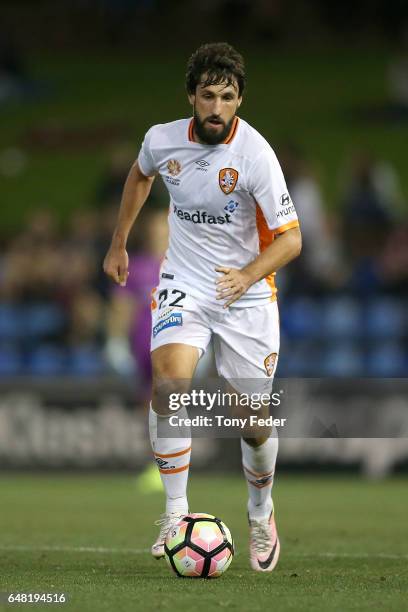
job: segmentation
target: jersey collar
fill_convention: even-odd
[[[230,131],[225,140],[220,143],[221,144],[228,144],[232,141],[236,134],[238,129],[239,119],[236,115],[232,124]],[[190,142],[195,142],[193,129],[194,125],[194,118],[190,120],[190,121],[188,129],[188,138]]]

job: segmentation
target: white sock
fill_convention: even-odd
[[[242,460],[244,472],[247,481],[249,497],[248,502],[248,512],[250,519],[254,519],[258,520],[268,518],[273,509],[273,506],[271,494],[276,460],[278,449],[278,439],[276,429],[270,438],[260,446],[256,447],[252,447],[243,439],[241,439]]]
[[[175,512],[188,513],[187,488],[188,476],[191,452],[191,437],[186,437],[184,427],[184,437],[158,437],[158,424],[161,419],[164,426],[169,418],[175,414],[182,417],[188,417],[185,407],[181,409],[177,412],[167,416],[158,416],[150,406],[149,417],[149,428],[151,444],[166,495],[166,512]],[[174,428],[169,426],[170,430],[174,432]]]

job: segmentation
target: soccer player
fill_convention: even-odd
[[[136,218],[148,195],[155,176],[160,175],[170,195],[169,228],[169,246],[162,264],[158,287],[153,290],[151,354],[153,371],[153,386],[149,422],[151,442],[166,494],[166,510],[159,522],[160,532],[151,552],[157,558],[164,556],[164,540],[171,526],[188,512],[187,484],[191,447],[191,437],[158,437],[158,424],[168,421],[172,414],[163,399],[163,389],[170,380],[187,388],[198,362],[213,336],[218,374],[227,379],[262,379],[271,390],[279,352],[279,324],[274,277],[277,270],[300,254],[301,238],[298,220],[278,160],[268,143],[253,127],[237,116],[245,85],[244,61],[241,55],[227,43],[204,44],[190,57],[187,68],[186,87],[194,117],[154,126],[147,132],[138,157],[126,181],[117,224],[103,269],[116,283],[125,284],[128,274],[127,238]],[[253,570],[272,571],[278,560],[280,547],[276,529],[271,493],[278,447],[277,436],[263,436],[241,439],[243,471],[249,486],[248,514],[250,530],[250,562]],[[182,407],[178,414],[188,416]]]

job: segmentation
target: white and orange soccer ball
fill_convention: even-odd
[[[221,520],[211,515],[203,513],[187,514],[175,525],[170,529],[165,542],[165,557],[167,562],[176,574],[181,577],[200,578],[216,578],[222,575],[228,568],[232,560],[234,553],[233,539],[229,529]]]

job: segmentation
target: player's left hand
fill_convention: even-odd
[[[223,308],[228,308],[231,304],[237,300],[248,290],[252,283],[247,273],[243,270],[228,268],[219,266],[214,269],[218,272],[220,272],[224,275],[215,281],[217,286],[216,291],[217,293],[216,300],[227,299],[226,303],[224,304]]]

